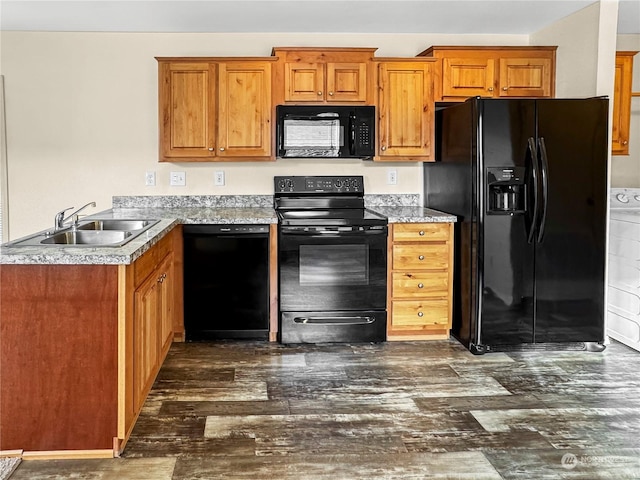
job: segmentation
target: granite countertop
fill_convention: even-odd
[[[273,206],[273,196],[257,195],[253,196],[195,196],[113,197],[113,208],[81,218],[82,220],[102,218],[135,219],[160,219],[160,222],[121,247],[66,246],[62,245],[50,246],[0,246],[0,264],[89,264],[126,265],[132,263],[168,233],[171,229],[180,224],[276,224],[278,219]],[[408,222],[455,222],[457,217],[420,206],[418,195],[409,195],[375,195],[365,196],[366,207],[388,217],[389,223]]]
[[[373,210],[387,217],[389,223],[442,223],[457,222],[456,216],[431,209],[417,206],[380,206],[378,207],[369,207]]]

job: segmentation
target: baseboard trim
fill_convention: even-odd
[[[24,451],[21,456],[23,460],[44,460],[67,459],[89,459],[110,458],[114,458],[114,453],[113,449],[97,449],[95,450],[68,450],[46,451]]]

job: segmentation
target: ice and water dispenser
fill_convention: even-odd
[[[487,214],[509,214],[524,213],[526,208],[525,167],[489,167],[486,172],[487,190],[488,199],[487,206]]]

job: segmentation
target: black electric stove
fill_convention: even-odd
[[[386,337],[387,233],[387,218],[364,207],[364,188],[362,176],[317,176],[301,177],[274,177],[275,192],[274,201],[279,220],[278,237],[279,304],[279,340],[284,343],[365,342],[383,341]]]

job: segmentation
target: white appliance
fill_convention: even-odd
[[[610,205],[609,261],[607,332],[610,337],[640,351],[640,188],[612,188],[611,192]]]

